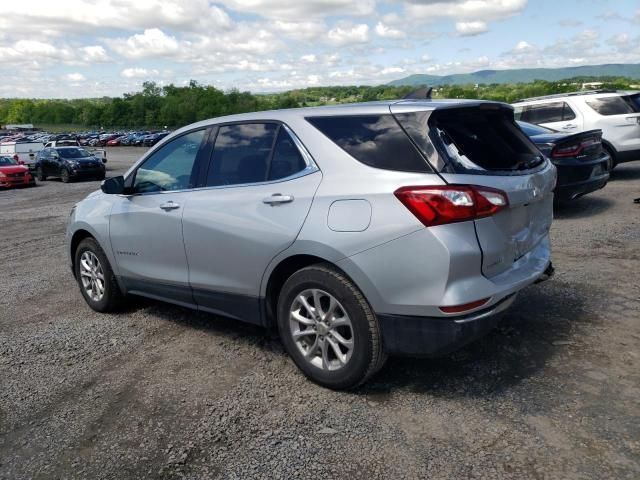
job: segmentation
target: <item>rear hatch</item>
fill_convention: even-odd
[[[492,216],[475,220],[477,238],[482,251],[482,271],[485,276],[491,278],[517,267],[524,261],[531,265],[538,261],[545,263],[534,266],[543,271],[548,259],[548,234],[553,218],[553,191],[556,180],[556,170],[514,122],[513,111],[508,105],[494,103],[462,104],[424,112],[409,111],[406,104],[392,105],[391,110],[405,130],[445,181],[450,184],[479,185],[501,190],[508,198],[508,206]],[[539,247],[545,254],[537,258],[535,253]]]

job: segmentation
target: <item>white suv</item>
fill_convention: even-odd
[[[540,125],[566,133],[577,133],[588,130],[601,129],[603,133],[602,144],[612,158],[611,168],[620,163],[640,159],[640,92],[605,90],[591,91],[559,94],[521,100],[513,104],[516,119]]]

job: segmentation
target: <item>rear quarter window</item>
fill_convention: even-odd
[[[413,172],[429,173],[433,171],[391,114],[380,115],[307,117],[306,120],[355,159],[369,166],[380,169]]]
[[[620,115],[624,114],[637,113],[640,111],[630,97],[613,96],[613,97],[594,98],[585,100],[585,103],[599,114],[605,116]]]

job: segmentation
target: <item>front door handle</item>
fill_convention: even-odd
[[[561,128],[564,129],[566,129],[565,130],[577,128],[577,125],[573,124],[567,124]]]
[[[159,206],[160,208],[166,211],[168,211],[180,208],[180,206],[179,204],[172,201],[167,201],[169,202],[164,203]]]
[[[264,199],[263,198],[263,203],[268,204],[273,206],[275,205],[292,202],[294,199],[294,197],[290,195],[283,195],[279,193],[276,193],[271,196]]]

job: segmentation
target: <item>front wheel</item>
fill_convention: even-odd
[[[109,312],[117,309],[124,303],[124,298],[111,267],[103,250],[93,238],[87,238],[81,241],[75,253],[75,272],[77,281],[84,299],[93,310],[100,312]]]
[[[278,328],[285,348],[295,363],[309,379],[323,386],[334,389],[349,389],[364,383],[382,367],[387,357],[383,351],[379,323],[367,301],[355,285],[341,272],[328,265],[319,264],[304,268],[295,273],[285,282],[278,300]]]
[[[69,183],[70,181],[70,176],[69,171],[65,168],[63,168],[60,174],[61,180],[64,183]]]

